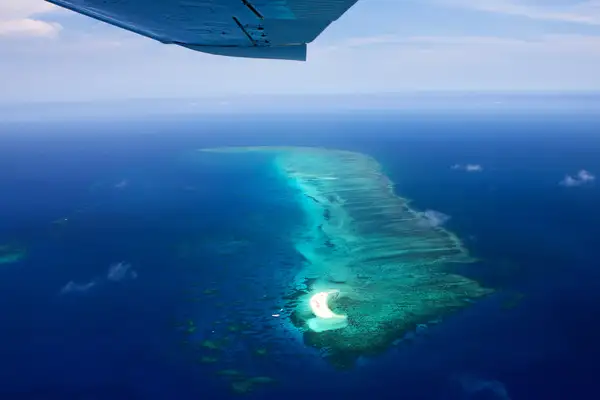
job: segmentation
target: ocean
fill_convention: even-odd
[[[70,121],[16,121],[0,124],[0,340],[0,396],[4,399],[165,399],[291,398],[472,399],[584,399],[597,397],[595,364],[599,356],[600,266],[596,252],[600,244],[600,191],[594,174],[600,174],[600,119],[589,114],[468,112],[444,113],[354,112],[295,114],[185,115]],[[305,146],[349,151],[372,157],[393,184],[394,193],[459,239],[476,262],[453,264],[452,271],[495,291],[396,339],[383,354],[359,358],[351,367],[337,368],[329,363],[323,350],[306,345],[289,308],[305,258],[296,245],[306,226],[297,188],[262,154],[201,153],[199,149],[228,146]]]

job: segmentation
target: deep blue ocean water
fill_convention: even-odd
[[[20,262],[0,265],[0,398],[7,399],[159,399],[234,398],[226,378],[215,371],[230,368],[275,378],[276,383],[261,385],[247,397],[272,399],[317,397],[433,399],[597,399],[597,363],[600,358],[600,262],[596,253],[600,246],[600,191],[597,180],[569,188],[558,182],[582,169],[600,175],[600,119],[575,115],[484,115],[480,114],[414,115],[383,113],[340,114],[302,116],[170,117],[127,121],[14,122],[0,125],[0,243],[16,243],[28,249]],[[396,184],[396,192],[420,210],[435,210],[451,216],[445,227],[463,239],[471,253],[483,261],[461,271],[498,290],[497,294],[454,315],[380,357],[363,362],[354,372],[331,372],[315,353],[304,349],[281,319],[261,326],[269,340],[258,344],[253,336],[229,329],[230,339],[216,364],[198,362],[203,355],[215,355],[198,344],[216,338],[234,324],[244,324],[258,313],[277,313],[276,304],[255,299],[280,296],[299,262],[288,237],[303,219],[290,191],[266,161],[248,156],[197,158],[196,148],[235,145],[312,145],[359,151],[374,156]],[[119,280],[109,280],[109,268],[120,262],[131,266]],[[451,165],[480,164],[483,171],[467,172]],[[266,347],[267,354],[258,355],[256,349]]]

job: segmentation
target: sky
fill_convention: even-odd
[[[308,46],[308,62],[242,59],[208,55],[172,45],[165,45],[75,13],[51,5],[41,0],[0,0],[0,103],[87,101],[124,99],[181,98],[267,94],[329,94],[431,91],[600,91],[600,0],[361,0]]]

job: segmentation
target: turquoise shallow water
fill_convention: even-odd
[[[273,383],[261,380],[251,398],[306,398],[316,392],[351,397],[436,399],[529,398],[585,398],[595,387],[593,367],[597,352],[597,294],[598,186],[564,188],[557,182],[582,168],[600,172],[597,156],[600,146],[592,134],[598,123],[572,118],[557,121],[496,118],[412,119],[377,115],[296,120],[259,118],[249,121],[194,120],[101,124],[92,127],[74,124],[11,126],[11,135],[2,137],[0,164],[0,243],[18,243],[28,250],[25,260],[1,266],[0,294],[4,308],[2,351],[2,394],[8,398],[199,398],[232,398],[229,369],[277,380]],[[472,306],[410,337],[381,357],[360,362],[357,371],[335,372],[312,350],[305,347],[289,322],[277,315],[303,262],[292,241],[305,221],[294,192],[266,160],[249,156],[238,162],[218,158],[192,163],[188,155],[196,148],[233,145],[320,145],[364,152],[380,161],[399,194],[410,199],[415,209],[439,211],[451,216],[444,227],[456,233],[483,264],[465,266],[462,273],[500,289],[501,295]],[[111,266],[122,261],[131,266],[120,281],[108,279]],[[484,168],[479,174],[450,169],[453,164],[478,163]],[[70,281],[83,285],[95,282],[87,291],[60,294]],[[218,362],[203,362],[202,357],[215,357]]]

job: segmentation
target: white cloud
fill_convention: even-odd
[[[107,277],[108,280],[117,282],[122,281],[128,279],[137,279],[137,272],[132,269],[130,264],[122,262],[110,265]]]
[[[37,14],[41,14],[53,11],[58,9],[58,7],[52,4],[42,0],[3,0],[0,4],[0,16],[8,18],[17,18],[25,16],[29,16]]]
[[[583,170],[580,170],[578,174],[579,179],[585,182],[587,182],[595,180],[595,176],[593,175],[587,171]]]
[[[124,179],[118,182],[118,183],[114,185],[114,188],[119,189],[123,189],[129,186],[129,181],[126,179]]]
[[[61,289],[60,293],[62,294],[75,293],[83,293],[88,291],[97,284],[95,281],[91,281],[83,284],[74,282],[75,281],[70,281]]]
[[[86,283],[78,283],[74,281],[70,281],[60,290],[60,294],[79,293],[85,293],[107,281],[116,282],[121,282],[127,280],[135,280],[138,276],[137,272],[132,269],[131,264],[120,262],[110,265],[107,273],[106,278],[95,278]]]
[[[0,38],[5,37],[56,37],[62,28],[61,24],[40,20],[35,17],[57,10],[56,6],[41,0],[3,0],[0,3]]]
[[[585,170],[580,170],[575,176],[569,175],[565,175],[565,177],[561,182],[560,180],[560,185],[568,187],[573,187],[585,185],[591,183],[595,180],[595,176],[589,172]]]
[[[468,172],[479,172],[483,171],[483,167],[479,164],[468,164],[464,165],[458,164],[454,164],[451,168],[451,169],[456,170],[460,170]]]
[[[465,170],[468,172],[478,172],[482,171],[482,169],[481,165],[477,165],[469,164],[465,166]]]
[[[56,37],[62,28],[60,24],[47,22],[28,18],[24,19],[3,21],[0,21],[0,37],[4,37],[8,36],[13,37],[15,36],[20,37],[24,36],[47,37]]]
[[[501,13],[535,19],[595,25],[600,25],[600,0],[595,0],[579,1],[574,4],[570,3],[560,5],[556,4],[545,4],[541,5],[521,0],[439,0],[443,4],[459,6],[489,12]]]
[[[433,210],[427,210],[424,212],[420,213],[420,217],[422,218],[421,225],[429,226],[432,227],[436,227],[444,225],[451,217],[441,212]]]

